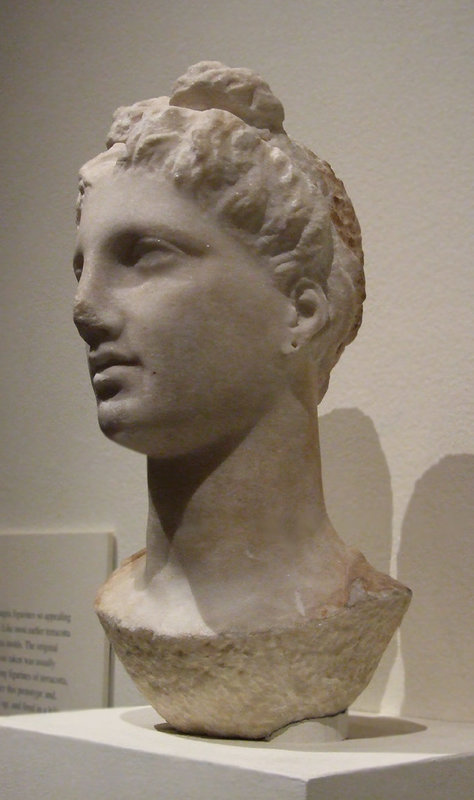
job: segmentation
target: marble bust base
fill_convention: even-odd
[[[220,737],[264,738],[292,722],[335,715],[346,710],[368,683],[390,639],[403,617],[411,596],[410,591],[396,581],[386,577],[383,586],[374,578],[374,591],[367,583],[352,594],[351,601],[326,617],[318,617],[288,628],[255,631],[249,633],[223,632],[207,635],[171,635],[133,624],[127,599],[145,554],[141,553],[125,562],[111,577],[100,591],[96,603],[96,611],[117,655],[140,690],[154,708],[177,730],[193,734]]]

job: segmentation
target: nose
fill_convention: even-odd
[[[122,326],[120,313],[113,300],[113,293],[106,284],[104,275],[100,278],[84,266],[74,303],[73,316],[74,322],[80,335],[91,349],[96,349],[102,342],[117,339]]]

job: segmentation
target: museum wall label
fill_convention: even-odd
[[[89,597],[95,586],[106,577],[113,564],[113,535],[108,533],[17,533],[0,535],[0,714],[7,715],[107,706],[109,683],[109,649],[91,611]]]

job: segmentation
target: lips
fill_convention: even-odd
[[[124,387],[124,371],[128,368],[139,365],[138,359],[110,350],[101,350],[89,354],[89,367],[94,391],[98,400],[101,401],[107,400],[118,394]]]
[[[124,355],[114,351],[105,350],[89,354],[89,367],[93,378],[97,375],[113,367],[117,367],[138,366],[138,359]]]

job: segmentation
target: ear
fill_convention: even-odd
[[[304,277],[299,279],[291,291],[290,298],[293,308],[292,321],[288,331],[288,340],[283,348],[285,353],[295,352],[311,341],[326,324],[329,317],[329,309],[327,297],[319,284],[308,278]]]

